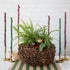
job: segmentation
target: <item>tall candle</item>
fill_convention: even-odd
[[[10,46],[11,50],[11,54],[12,52],[12,43],[13,37],[12,30],[12,26],[13,20],[11,16],[11,48]]]
[[[20,13],[19,15],[20,9],[19,11],[20,7],[18,4],[18,25],[19,23],[19,19]],[[18,34],[18,47],[19,45],[19,32]],[[19,30],[19,25],[18,27],[18,32]]]
[[[65,12],[65,18],[64,29],[64,46],[66,49],[66,10]]]
[[[59,54],[61,54],[61,18],[59,18]]]
[[[49,35],[50,27],[50,16],[48,14],[48,33]]]
[[[4,45],[5,51],[4,49],[5,55],[5,60],[6,58],[6,12],[4,12]]]

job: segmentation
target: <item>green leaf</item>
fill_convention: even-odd
[[[18,33],[19,33],[19,30],[14,26],[13,25],[14,30]]]
[[[31,28],[30,28],[33,33],[34,29],[31,18],[29,18],[30,22],[30,24]]]
[[[49,49],[50,45],[51,47],[51,42],[48,34],[46,34],[45,37],[44,42],[45,40],[45,43]]]
[[[19,27],[26,33],[30,32],[25,28],[27,27],[22,26],[24,25],[19,24]]]
[[[24,25],[26,27],[27,26],[25,22],[21,19],[21,21]]]
[[[21,37],[25,34],[22,33],[18,33],[20,34],[14,37],[16,38],[12,39],[15,40],[19,37],[17,36]]]
[[[41,43],[39,48],[39,52],[41,52],[46,45],[44,44],[46,43]]]
[[[53,32],[58,31],[60,30],[54,30],[50,32],[49,35]]]

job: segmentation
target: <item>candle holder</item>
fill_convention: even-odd
[[[4,58],[0,60],[5,61],[9,61],[10,59],[6,57],[6,45],[4,48]]]
[[[59,60],[56,60],[57,63],[63,63],[64,62],[61,58],[61,54],[59,54]]]
[[[62,58],[63,60],[68,61],[70,59],[66,57],[66,47],[64,47],[64,58]]]
[[[12,54],[11,52],[11,57],[9,61],[10,62],[14,62],[16,61],[12,59]]]

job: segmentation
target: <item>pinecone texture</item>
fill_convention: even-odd
[[[34,66],[37,65],[47,65],[51,63],[54,59],[55,55],[55,45],[53,43],[52,46],[48,49],[49,48],[45,47],[42,52],[39,52],[39,46],[35,47],[36,46],[24,46],[21,44],[20,44],[18,49],[18,53],[19,57],[22,62],[27,64],[30,65]]]

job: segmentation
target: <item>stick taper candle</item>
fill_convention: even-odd
[[[59,54],[61,54],[61,18],[59,18]]]
[[[48,14],[48,33],[49,35],[50,27],[50,16]]]
[[[19,14],[20,10],[20,6],[18,4],[18,23],[19,25],[19,20],[20,12]],[[18,34],[18,47],[19,45],[19,32]],[[18,29],[19,31],[19,27],[18,25]]]
[[[4,12],[4,49],[5,47],[4,53],[5,57],[4,57],[6,61],[6,12]]]
[[[4,12],[4,59],[2,59],[0,60],[6,61],[10,60],[6,58],[6,12]]]
[[[56,62],[61,63],[64,61],[61,59],[61,18],[59,18],[59,60],[56,60]]]
[[[65,14],[65,16],[64,27],[64,58],[61,59],[65,60],[69,60],[66,56],[66,10],[64,14]]]
[[[12,26],[13,20],[11,16],[11,48],[10,46],[11,50],[11,62],[12,60],[12,42],[13,38],[12,31]]]

